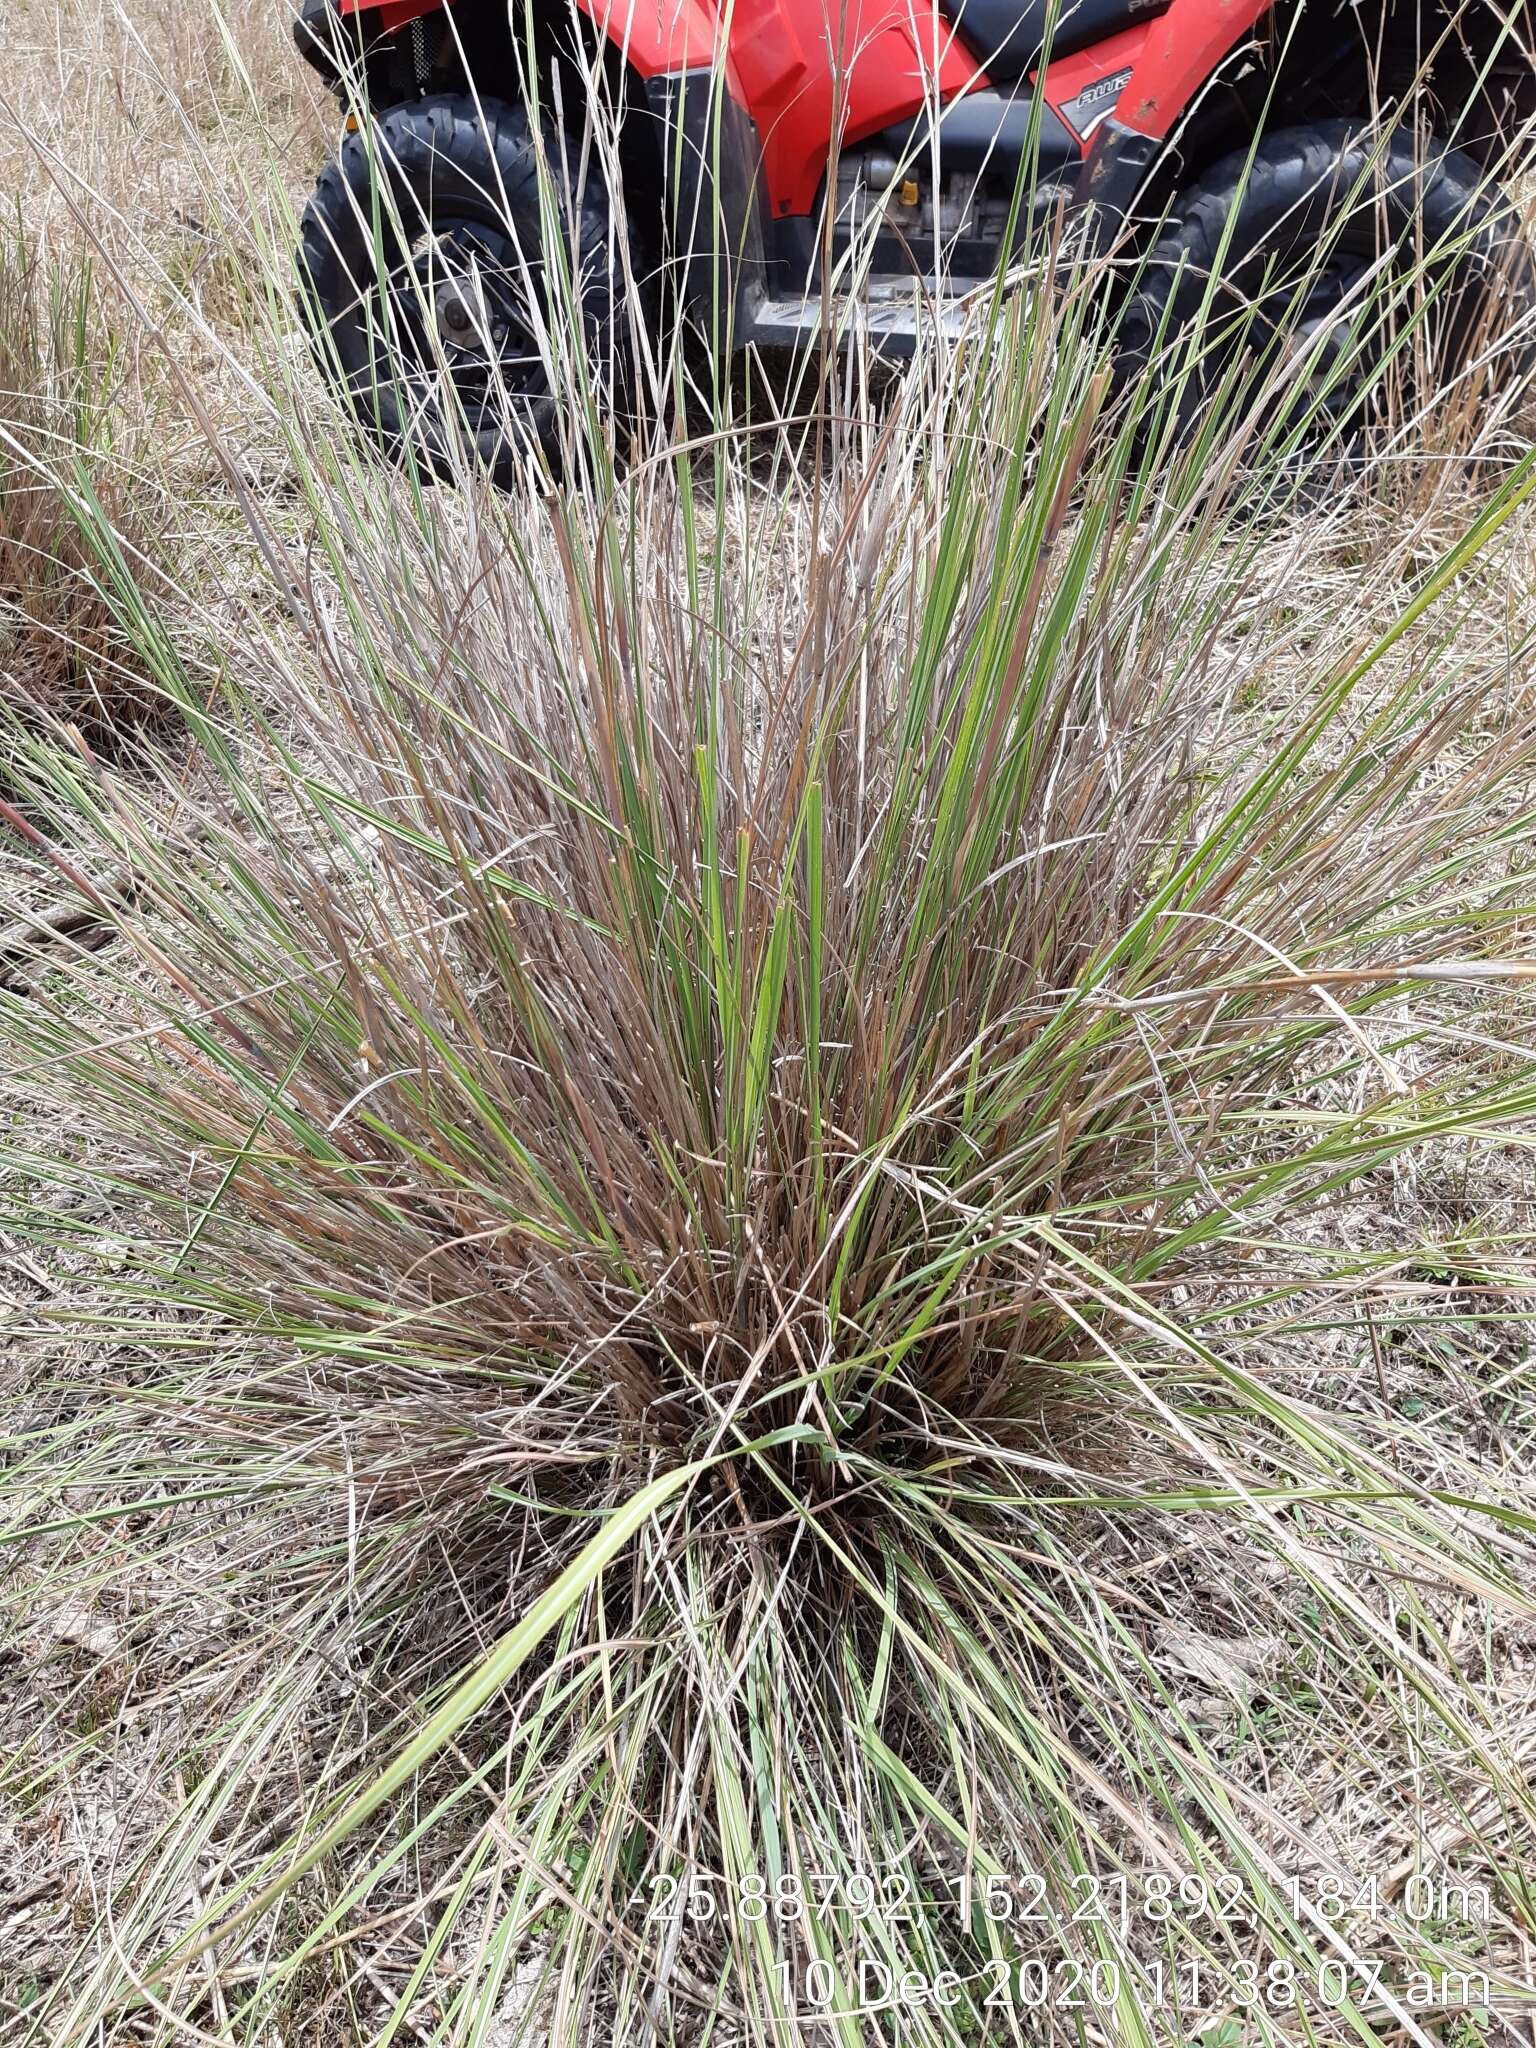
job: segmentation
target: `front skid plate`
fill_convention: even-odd
[[[819,337],[826,321],[840,347],[857,342],[896,359],[911,356],[920,338],[937,336],[957,341],[984,319],[995,278],[949,279],[938,285],[931,277],[872,282],[861,294],[809,294],[801,298],[763,299],[754,306],[746,345],[798,351]]]

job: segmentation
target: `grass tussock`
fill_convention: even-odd
[[[62,591],[99,608],[30,652],[103,644],[182,715],[192,746],[120,771],[47,721],[11,723],[13,864],[53,907],[0,987],[8,1413],[0,1437],[0,1604],[12,1674],[0,1807],[0,2008],[23,2043],[838,2044],[1110,2039],[1159,2047],[1485,2041],[1530,2005],[1532,1798],[1531,959],[1536,707],[1528,681],[1531,460],[1495,341],[1444,391],[1404,367],[1429,330],[1430,273],[1385,280],[1344,348],[1227,349],[1226,309],[1119,388],[1094,295],[1023,286],[881,392],[858,350],[807,365],[779,418],[749,365],[750,418],[679,349],[644,356],[648,407],[618,467],[562,305],[539,338],[563,369],[564,482],[535,464],[500,498],[465,464],[452,492],[365,459],[295,346],[284,209],[263,184],[254,129],[314,128],[246,16],[128,21],[85,5],[144,123],[170,81],[193,239],[146,251],[94,222],[112,276],[162,325],[164,375],[226,496],[203,580],[150,578],[118,379],[93,356],[86,289],[14,257],[0,310],[21,407],[14,525],[74,550]],[[1393,352],[1348,418],[1338,395],[1385,332]]]
[[[12,1145],[17,1227],[39,1252],[100,1265],[111,1409],[89,1370],[36,1381],[6,1491],[22,1590],[114,1622],[108,1708],[97,1666],[21,1734],[4,1782],[21,1799],[153,1732],[154,1824],[33,2002],[37,2039],[330,2026],[348,2040],[969,2040],[993,2024],[1069,2039],[1074,1983],[1120,2041],[1190,2041],[1242,2014],[1254,2040],[1422,2038],[1455,2007],[1443,1973],[1472,1967],[1514,1997],[1531,1913],[1516,1854],[1536,1818],[1518,1740],[1465,1656],[1466,1615],[1492,1633],[1530,1622],[1531,1528],[1500,1407],[1458,1441],[1393,1403],[1379,1350],[1468,1292],[1516,1316],[1532,1281],[1520,1244],[1476,1216],[1418,1253],[1330,1246],[1329,1215],[1427,1156],[1495,1156],[1530,1127],[1536,1083],[1519,1022],[1494,1030],[1481,996],[1526,985],[1536,721],[1509,676],[1527,649],[1464,634],[1467,590],[1533,487],[1518,464],[1374,621],[1342,582],[1298,619],[1285,559],[1319,535],[1249,518],[1221,423],[1175,449],[1155,391],[1118,414],[1082,311],[1036,296],[876,414],[851,382],[800,436],[712,437],[703,464],[663,452],[542,501],[432,496],[356,467],[342,442],[297,439],[306,568],[250,611],[251,683],[211,709],[182,685],[205,772],[156,794],[29,741],[30,800],[64,887],[130,872],[115,951],[3,1006],[15,1074],[45,1121],[65,1108],[89,1139],[79,1155]],[[1364,1881],[1305,1828],[1307,1769],[1366,1730],[1354,1796],[1385,1812],[1405,1743],[1454,1815],[1490,1917],[1476,1930],[1418,1914],[1401,1870],[1364,1919],[1316,1911],[1317,1881]],[[894,2002],[906,1974],[954,1977],[953,2004]],[[1174,1674],[1194,1668],[1235,1705],[1212,1720]],[[273,511],[245,503],[268,562],[285,561]]]
[[[55,256],[16,222],[0,240],[0,698],[21,718],[75,727],[94,745],[111,750],[166,712],[93,552],[92,533],[102,538],[120,570],[145,579],[169,531],[169,513],[161,481],[151,466],[149,429],[136,417],[122,354],[106,338],[91,269],[82,258]]]

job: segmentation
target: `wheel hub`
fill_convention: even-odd
[[[536,336],[536,289],[515,243],[499,223],[465,219],[440,221],[412,247],[407,258],[415,279],[403,295],[406,333],[415,332],[413,371],[427,388],[445,371],[472,422],[541,390],[544,378]]]
[[[478,350],[483,354],[499,354],[510,332],[509,321],[489,308],[477,277],[470,275],[449,277],[438,284],[433,296],[434,315],[438,336],[445,347],[457,350]]]

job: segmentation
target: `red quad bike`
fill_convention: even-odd
[[[824,316],[823,263],[843,259],[860,224],[873,256],[858,315],[882,348],[894,350],[1011,259],[1024,217],[1065,210],[1090,246],[1135,251],[1121,344],[1132,358],[1194,317],[1218,268],[1222,289],[1253,307],[1276,290],[1302,333],[1329,335],[1385,248],[1407,262],[1445,244],[1437,375],[1464,361],[1495,295],[1518,317],[1536,308],[1529,251],[1493,175],[1536,116],[1533,0],[727,0],[304,0],[294,31],[300,48],[352,110],[339,156],[324,170],[304,215],[301,269],[329,363],[367,427],[397,454],[408,442],[439,468],[465,424],[494,475],[513,473],[520,424],[553,451],[560,423],[535,310],[560,235],[560,275],[579,276],[582,337],[596,363],[625,361],[632,320],[689,319],[717,353],[802,344]],[[616,148],[582,147],[585,116],[596,91],[617,111]],[[454,388],[452,431],[430,396],[446,369]],[[1299,309],[1291,282],[1327,246]],[[605,389],[617,409],[624,379],[610,374]]]

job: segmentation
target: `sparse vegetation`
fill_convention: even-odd
[[[109,377],[90,425],[93,488],[68,499],[83,582],[185,737],[113,767],[46,725],[14,724],[8,891],[29,920],[24,971],[0,977],[6,1427],[0,1503],[8,1724],[0,1791],[0,2012],[23,2043],[784,2043],[1498,2041],[1532,2005],[1532,1302],[1533,464],[1512,396],[1474,416],[1455,396],[1334,477],[1293,403],[1183,419],[1178,376],[1115,395],[1094,292],[1022,289],[881,394],[857,355],[784,405],[689,393],[684,359],[648,367],[677,414],[623,453],[574,437],[562,486],[436,489],[376,464],[342,426],[293,340],[280,236],[255,206],[239,314],[199,296],[164,247],[99,231],[117,288],[186,322],[159,395],[197,435],[213,527],[160,583],[141,575]],[[243,188],[271,195],[260,22],[186,161],[248,149]]]

